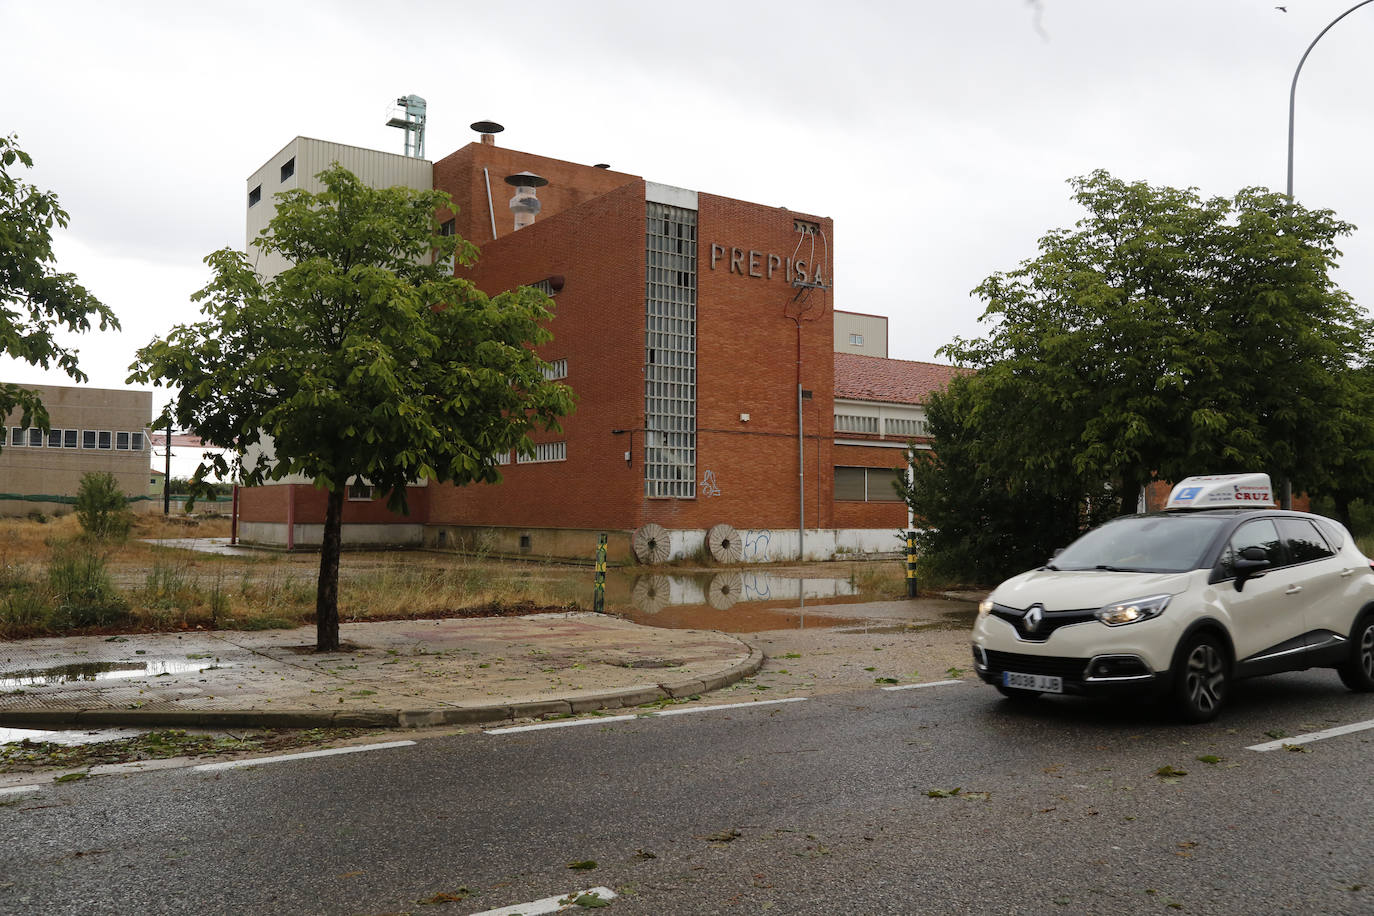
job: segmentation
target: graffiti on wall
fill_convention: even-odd
[[[767,561],[770,557],[771,529],[750,529],[745,534],[743,540],[743,559],[748,562]]]
[[[700,483],[700,492],[703,497],[719,496],[721,492],[717,484],[716,476],[713,471],[708,469],[704,473],[704,475]]]

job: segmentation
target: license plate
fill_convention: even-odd
[[[1049,693],[1063,693],[1062,677],[1004,671],[1002,681],[1003,685],[1010,688],[1023,689]]]

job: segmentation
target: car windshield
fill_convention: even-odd
[[[1052,560],[1050,567],[1061,570],[1095,570],[1146,572],[1180,572],[1199,568],[1204,562],[1203,554],[1228,518],[1203,515],[1129,516],[1110,522],[1085,534]]]

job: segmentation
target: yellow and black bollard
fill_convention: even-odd
[[[594,588],[593,611],[604,614],[606,566],[607,538],[606,533],[601,533],[599,537],[596,558],[594,581]]]
[[[916,555],[916,532],[912,530],[906,532],[906,570],[907,598],[917,598]]]

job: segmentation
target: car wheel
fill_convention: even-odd
[[[1004,697],[1010,700],[1022,702],[1035,699],[1040,696],[1040,692],[1036,691],[1009,687],[1001,684],[995,684],[995,688]]]
[[[1351,636],[1351,654],[1347,661],[1340,665],[1337,669],[1342,681],[1349,689],[1359,692],[1374,692],[1374,614],[1366,614],[1356,623]]]
[[[1226,699],[1229,688],[1229,674],[1226,654],[1213,637],[1203,635],[1191,638],[1180,654],[1174,681],[1174,698],[1177,709],[1186,721],[1194,723],[1206,722],[1215,717]]]

